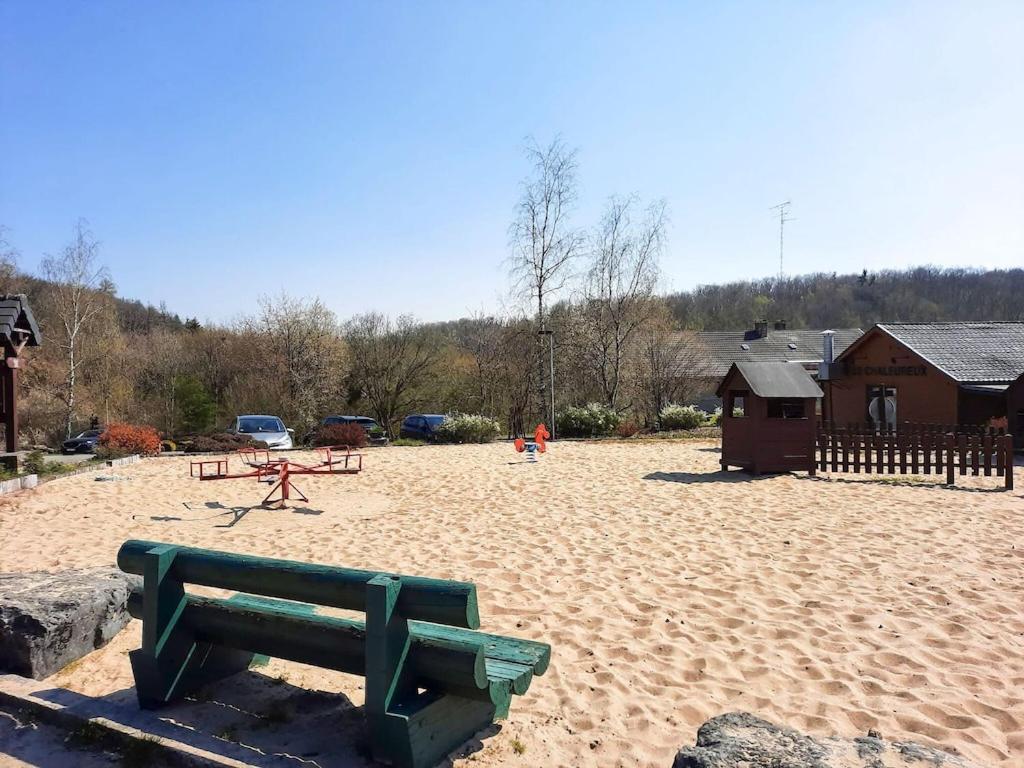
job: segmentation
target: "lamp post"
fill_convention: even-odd
[[[553,441],[555,438],[555,378],[554,355],[554,331],[550,329],[542,329],[538,331],[538,335],[543,336],[548,336],[549,340],[550,387],[550,419],[547,427]]]

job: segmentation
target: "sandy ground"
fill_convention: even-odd
[[[253,508],[266,490],[249,480],[202,483],[189,479],[187,458],[156,459],[116,470],[121,480],[101,483],[84,474],[0,499],[0,556],[3,570],[49,569],[111,563],[125,538],[141,538],[364,568],[473,581],[478,585],[484,630],[544,640],[553,646],[551,669],[513,703],[511,717],[456,754],[455,766],[669,766],[678,746],[692,742],[698,725],[713,715],[739,709],[818,734],[862,735],[871,727],[890,739],[914,739],[991,765],[1024,765],[1024,497],[1001,491],[999,479],[978,479],[961,488],[793,475],[758,478],[717,472],[718,451],[712,443],[558,443],[536,464],[523,463],[507,444],[368,450],[365,473],[357,477],[298,479],[311,501],[284,512]],[[336,725],[360,717],[362,679],[277,661],[216,693],[223,701],[186,703],[173,713],[230,741],[301,751],[319,766],[366,764],[357,732]],[[112,643],[52,679],[78,693],[131,704],[131,673],[125,652],[138,645],[138,621]],[[266,715],[274,697],[296,703],[286,717]],[[220,718],[195,714],[215,705]]]

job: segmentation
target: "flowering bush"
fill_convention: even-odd
[[[135,454],[146,456],[157,455],[160,451],[160,437],[155,428],[146,425],[112,424],[99,436],[97,454],[104,458],[115,458]]]
[[[591,403],[582,407],[569,407],[557,415],[557,428],[560,435],[567,437],[589,437],[606,436],[612,434],[621,422],[621,417],[613,408],[597,403]]]
[[[321,426],[316,431],[313,438],[313,446],[327,446],[346,445],[353,448],[360,448],[365,446],[369,440],[366,430],[358,423],[339,423]]]
[[[707,422],[708,416],[703,410],[691,405],[669,404],[662,409],[659,415],[659,422],[662,430],[693,429],[702,426]]]
[[[448,443],[484,443],[493,441],[500,434],[501,430],[499,423],[494,419],[481,415],[455,413],[447,416],[435,432],[435,437],[439,442]]]

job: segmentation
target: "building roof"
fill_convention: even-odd
[[[1024,322],[938,322],[934,323],[890,323],[878,324],[874,328],[889,335],[959,383],[998,383],[1014,381],[1024,370]]]
[[[22,330],[28,333],[26,346],[38,346],[41,341],[41,335],[28,303],[27,298],[24,294],[0,294],[0,341],[13,347],[17,347],[22,342],[23,338]]]
[[[810,365],[823,362],[823,347],[822,330],[783,330],[769,329],[765,336],[758,336],[750,331],[699,331],[695,335],[708,357],[709,375],[717,378],[725,375],[734,362],[798,362]],[[864,333],[860,328],[836,329],[833,344],[834,356],[838,357],[845,349]]]
[[[755,395],[768,398],[777,397],[810,398],[823,397],[823,392],[807,371],[799,363],[773,362],[737,362],[732,365],[719,386],[717,393],[720,398],[723,394],[725,386],[735,371],[741,375]]]

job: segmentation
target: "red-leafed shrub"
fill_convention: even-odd
[[[217,452],[228,453],[244,448],[267,448],[267,442],[254,440],[247,435],[231,433],[216,433],[209,435],[202,435],[179,442],[188,453],[198,453]]]
[[[160,451],[160,437],[155,428],[146,425],[110,424],[99,438],[99,446],[96,452],[103,457],[113,458],[135,454],[146,456],[157,455]]]
[[[314,435],[313,442],[314,446],[326,446],[345,445],[355,448],[360,448],[367,445],[368,437],[365,429],[357,423],[340,423],[321,426]]]

